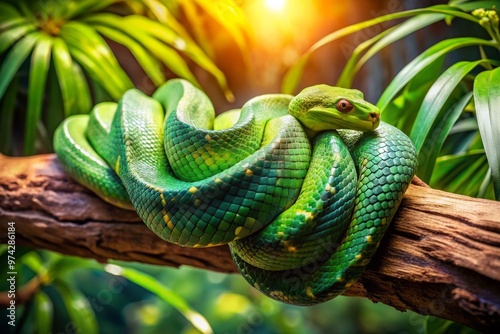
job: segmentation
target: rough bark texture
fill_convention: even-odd
[[[375,258],[360,279],[345,294],[351,296],[360,296],[392,306],[399,310],[410,310],[452,320],[485,332],[492,332],[500,327],[500,203],[457,195],[432,189],[417,181],[410,187]],[[0,155],[0,242],[7,242],[7,222],[15,221],[17,245],[48,249],[67,254],[91,258],[104,262],[108,259],[116,259],[171,266],[188,265],[215,271],[231,273],[237,272],[226,247],[199,249],[184,248],[164,242],[153,234],[133,212],[118,209],[103,202],[87,190],[69,179],[62,171],[54,155],[41,155],[27,158],[11,158]]]

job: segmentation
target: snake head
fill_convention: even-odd
[[[363,93],[354,89],[348,89],[324,85],[316,85],[305,89],[292,99],[290,103],[289,110],[290,114],[298,119],[306,128],[315,132],[326,130],[341,129],[351,129],[361,131],[373,130],[377,128],[380,122],[380,113],[378,108],[374,105],[364,100]]]

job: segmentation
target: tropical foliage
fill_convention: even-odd
[[[420,29],[442,20],[451,25],[457,20],[465,20],[484,29],[484,37],[457,37],[440,41],[422,53],[402,69],[383,92],[377,103],[382,112],[383,120],[398,127],[408,134],[416,146],[419,157],[418,176],[434,187],[467,195],[500,200],[500,155],[497,145],[500,141],[500,115],[498,111],[500,95],[500,46],[499,17],[494,7],[496,1],[468,1],[452,0],[449,4],[405,11],[386,15],[353,25],[331,33],[313,45],[288,72],[283,82],[282,90],[287,93],[293,92],[302,76],[304,67],[312,53],[322,46],[347,35],[383,22],[404,18],[408,19],[384,31],[361,44],[354,50],[338,80],[337,85],[350,88],[356,74],[367,61],[386,46]],[[464,48],[476,48],[478,58],[473,60],[466,59],[444,66],[446,58],[451,52]]]
[[[127,48],[152,83],[139,82],[134,85],[147,91],[146,86],[158,86],[166,80],[165,68],[169,69],[175,76],[182,77],[200,86],[186,59],[213,75],[228,99],[233,97],[227,85],[226,78],[206,53],[190,36],[182,25],[171,15],[169,7],[160,1],[88,0],[83,1],[67,0],[41,0],[33,1],[21,0],[0,2],[0,87],[1,123],[0,152],[12,154],[16,108],[22,111],[23,137],[15,139],[24,142],[23,153],[27,155],[36,153],[36,143],[50,151],[52,134],[59,123],[69,115],[89,112],[92,105],[105,100],[118,100],[127,89],[132,88],[134,84],[113,51],[117,44]],[[195,0],[181,2],[193,13],[196,3],[216,20],[223,22],[239,45],[244,46],[243,24],[237,10],[230,10],[238,7],[231,1],[216,1],[211,4]],[[233,14],[225,20],[221,18],[226,12]],[[20,97],[23,103],[17,102]]]

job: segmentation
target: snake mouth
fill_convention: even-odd
[[[375,111],[367,113],[361,113],[361,115],[353,113],[350,114],[342,113],[333,108],[318,107],[308,109],[307,116],[300,120],[306,127],[312,130],[317,131],[340,129],[351,129],[361,131],[370,131],[376,129],[380,123],[380,113]]]

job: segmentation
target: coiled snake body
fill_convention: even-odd
[[[408,137],[395,128],[380,121],[378,109],[364,100],[359,91],[320,85],[307,88],[295,97],[281,94],[259,96],[246,103],[240,111],[231,111],[216,118],[211,102],[202,92],[184,80],[174,79],[161,86],[151,98],[136,90],[127,91],[119,103],[103,103],[96,106],[90,115],[77,115],[66,119],[55,132],[54,145],[60,162],[67,173],[108,202],[137,212],[151,230],[167,241],[190,247],[206,247],[229,243],[237,267],[248,282],[270,297],[290,303],[306,305],[326,301],[341,293],[355,282],[374,254],[414,174],[416,163],[415,149]]]

